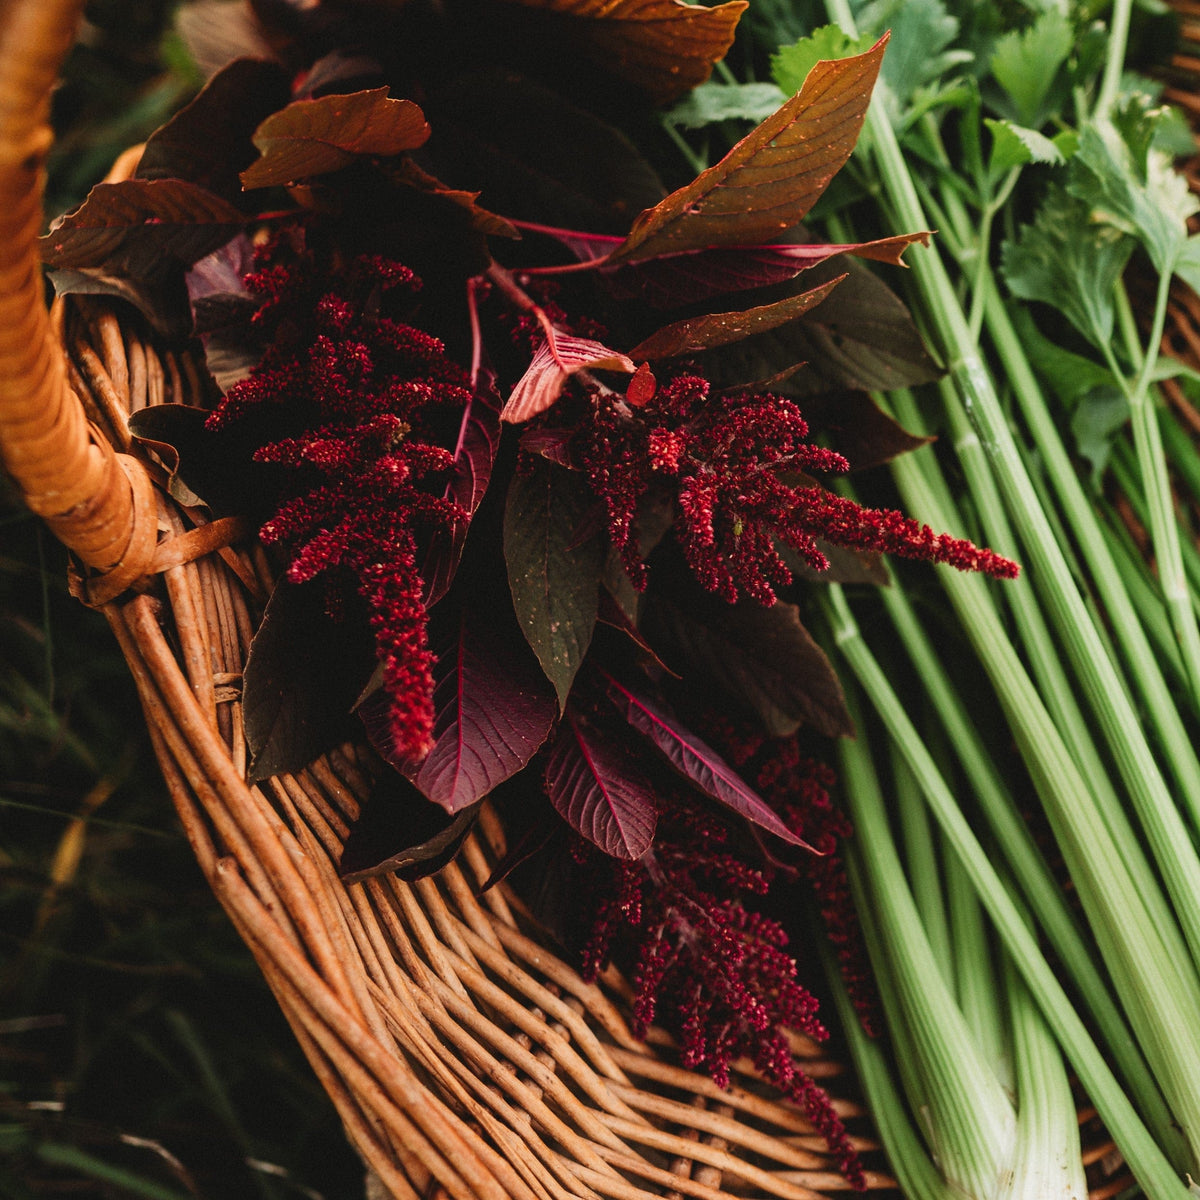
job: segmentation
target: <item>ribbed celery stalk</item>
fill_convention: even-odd
[[[1183,956],[1169,948],[1180,937],[1161,916],[1165,906],[1145,889],[1144,871],[1129,872],[1123,859],[1139,839],[1119,837],[1112,846],[1115,814],[1110,804],[1098,810],[1075,761],[1036,695],[1026,694],[1027,682],[1003,631],[989,643],[977,627],[971,638],[997,689],[1033,777],[1131,1021],[1175,1115],[1190,1142],[1193,1165],[1200,1157],[1200,1048],[1185,1030],[1200,1028],[1200,984],[1195,965],[1200,959],[1200,861],[1141,727],[1140,718],[1081,597],[1021,459],[993,381],[936,248],[914,253],[909,260],[922,302],[921,313],[940,346],[955,388],[947,404],[952,421],[965,412],[976,430],[1000,494],[1053,627],[1073,667],[1150,846],[1191,953]],[[864,137],[876,162],[878,181],[896,219],[906,228],[927,227],[908,168],[878,95],[867,117]],[[854,28],[845,0],[829,0],[830,11],[850,33]],[[941,519],[909,495],[905,504],[935,524]],[[990,508],[992,497],[974,493],[977,509]],[[905,464],[896,463],[897,479],[905,476]]]
[[[902,1002],[907,973],[920,970],[929,943],[910,890],[893,839],[886,808],[898,808],[901,824],[910,828],[908,804],[924,805],[900,777],[893,774],[894,804],[886,805],[870,749],[868,727],[858,720],[859,738],[839,745],[841,769],[856,836],[847,850],[848,873],[876,978],[899,1073],[934,1162],[959,1196],[982,1200],[1085,1200],[1074,1102],[1060,1053],[1015,971],[1001,963],[1002,984],[992,971],[992,943],[967,875],[950,845],[940,859],[950,884],[945,895],[952,925],[967,917],[952,944],[953,974],[967,985],[957,1005],[937,980],[933,1004],[913,1011]],[[897,1123],[896,1113],[886,1113],[883,1137],[903,1185],[914,1176],[919,1196],[938,1191],[929,1183],[927,1159],[909,1141],[892,1146],[889,1132]],[[928,1084],[936,1078],[970,1100],[970,1119],[929,1106]],[[949,1023],[951,1038],[921,1036],[926,1025],[936,1020]],[[992,1071],[981,1068],[981,1061],[1014,1073],[1000,1091]],[[979,1117],[989,1118],[999,1128],[980,1131]],[[999,1171],[994,1158],[998,1150],[1004,1152]],[[963,1037],[972,1050],[963,1058]],[[954,881],[961,875],[966,889]]]
[[[1004,945],[1137,1178],[1152,1200],[1177,1200],[1187,1194],[1179,1178],[1133,1108],[1041,952],[984,849],[980,845],[887,678],[864,641],[839,586],[829,588],[829,620],[833,638],[922,787],[931,810],[971,880]],[[1051,725],[1045,731],[1048,745],[1057,745],[1058,771],[1066,774],[1073,768]],[[1173,988],[1168,973],[1148,982],[1170,998]],[[1173,1037],[1181,1041],[1192,1039],[1191,1027],[1183,1021],[1173,1026]],[[1025,696],[1033,710],[1041,709],[1035,693]],[[853,794],[858,778],[846,779],[847,794]],[[1011,666],[1014,680],[1023,675],[1015,661]],[[1146,937],[1153,941],[1153,927],[1146,923]],[[1136,905],[1136,894],[1123,897]],[[870,836],[859,828],[860,840]],[[1156,1052],[1166,1048],[1155,1043]]]

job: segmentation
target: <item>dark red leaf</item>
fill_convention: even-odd
[[[601,369],[633,373],[636,368],[632,359],[593,340],[571,336],[547,328],[547,338],[538,348],[525,373],[514,388],[501,413],[501,421],[521,423],[546,410],[559,398],[568,378],[579,371],[587,369]]]
[[[545,778],[547,793],[555,808],[574,830],[612,857],[629,861],[640,858],[652,844],[657,819],[653,785],[632,762],[629,754],[568,707],[547,763]]]
[[[336,171],[363,157],[388,157],[422,146],[429,136],[429,127],[420,108],[411,101],[388,98],[386,87],[361,92],[296,101],[264,120],[252,137],[262,156],[240,175],[243,186],[248,189],[291,183]]]
[[[478,817],[479,806],[473,806],[456,815],[450,815],[424,798],[410,782],[392,770],[381,774],[365,804],[362,813],[352,826],[342,852],[339,868],[343,883],[351,884],[382,874],[396,872],[400,878],[410,882],[440,870],[457,852]]]
[[[429,167],[452,186],[481,190],[491,208],[513,219],[623,235],[638,212],[659,202],[666,188],[644,156],[626,135],[547,87],[498,67],[459,75],[426,98],[425,110],[436,133],[427,148]]]
[[[643,619],[645,631],[669,661],[707,677],[758,715],[770,736],[788,736],[803,723],[830,737],[852,736],[854,727],[846,707],[841,685],[825,654],[807,631],[794,604],[778,602],[768,608],[750,601],[728,606],[696,586],[681,596],[653,593],[647,602]]]
[[[714,63],[723,58],[733,41],[736,24],[747,5],[746,0],[730,0],[711,8],[685,3],[680,0],[516,0],[524,6],[563,15],[577,22],[578,36],[574,39],[581,51],[623,79],[637,86],[658,103],[669,103],[709,78]]]
[[[767,332],[796,319],[823,302],[844,276],[834,279],[806,292],[768,305],[687,319],[664,327],[637,345],[630,353],[632,357],[654,360],[710,350],[753,336]]]
[[[781,233],[801,221],[854,149],[887,42],[887,34],[866,53],[841,60],[818,62],[806,79],[801,91],[737,144],[721,161],[638,217],[626,241],[611,254],[609,262],[642,260],[660,255],[719,246],[744,246],[775,242]]]
[[[804,417],[814,426],[830,433],[833,448],[845,456],[854,470],[864,470],[887,463],[898,455],[912,451],[935,440],[931,437],[911,434],[891,417],[882,411],[868,393],[861,391],[827,393],[808,398],[803,403]]]
[[[750,788],[714,750],[655,703],[633,692],[607,674],[609,697],[631,726],[647,737],[673,767],[709,796],[764,829],[790,843],[812,849],[807,843],[792,832],[768,804]]]
[[[570,450],[570,443],[573,435],[571,429],[527,428],[522,433],[519,444],[521,450],[525,453],[542,457],[553,463],[572,469],[576,466]]]
[[[702,301],[714,296],[778,284],[840,253],[899,265],[903,250],[915,242],[928,243],[928,234],[920,233],[859,244],[837,245],[778,245],[723,248],[660,256],[604,272],[609,289],[617,299],[638,298],[661,310]]]
[[[165,259],[189,265],[227,242],[245,224],[243,214],[222,198],[197,185],[180,180],[132,180],[96,185],[79,208],[61,218],[39,242],[43,262],[53,268],[106,268],[125,276],[157,276]]]
[[[872,271],[850,259],[820,263],[811,274],[775,289],[784,298],[845,271],[845,278],[819,307],[800,319],[699,357],[699,371],[717,387],[727,387],[778,376],[806,363],[777,390],[798,398],[835,390],[889,390],[939,379],[942,370],[930,355],[904,304]]]
[[[458,504],[468,515],[468,521],[456,521],[449,533],[440,527],[431,537],[423,568],[426,590],[425,603],[427,607],[436,603],[447,591],[460,561],[470,522],[487,489],[500,441],[499,399],[496,391],[494,374],[490,371],[481,372],[474,395],[463,414],[455,450],[454,465],[443,497]]]
[[[96,268],[68,269],[48,271],[48,277],[57,295],[100,295],[120,298],[133,305],[158,332],[169,337],[186,335],[189,325],[185,304],[177,289],[166,290]]]
[[[212,78],[205,88],[148,139],[134,177],[145,180],[170,178],[183,179],[203,187],[236,204],[243,200],[239,172],[252,163],[257,154],[250,138],[261,121],[287,104],[291,97],[289,74],[280,64],[254,59],[237,59]]]
[[[252,644],[243,677],[243,702],[246,736],[251,758],[247,779],[254,782],[282,772],[295,772],[312,762],[318,755],[352,735],[354,724],[349,712],[373,658],[372,640],[363,621],[334,622],[325,615],[322,588],[284,583],[276,585]]]
[[[472,228],[483,234],[519,239],[520,234],[516,227],[506,219],[484,208],[477,203],[479,192],[452,189],[417,165],[411,158],[405,157],[397,162],[386,166],[386,173],[395,182],[450,203],[463,210],[468,217]]]
[[[579,530],[595,507],[594,496],[576,474],[536,459],[530,472],[516,474],[509,487],[504,518],[503,542],[507,573],[517,619],[547,678],[553,683],[562,708],[592,638],[597,617],[599,585],[605,552],[599,537],[579,544]]]
[[[419,764],[396,759],[391,752],[387,732],[387,698],[382,689],[370,694],[357,709],[373,745],[412,781],[424,796],[452,815],[468,808],[526,765],[548,736],[558,710],[553,693],[521,638],[492,622],[471,618],[464,612],[448,638],[436,644],[434,748]]]

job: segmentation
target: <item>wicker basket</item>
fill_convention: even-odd
[[[353,746],[330,754],[299,774],[248,787],[240,692],[242,665],[272,582],[265,560],[238,519],[216,520],[169,500],[164,469],[130,438],[128,415],[151,404],[201,404],[204,391],[195,363],[158,347],[132,309],[88,299],[46,312],[34,239],[41,222],[42,167],[50,142],[48,96],[75,27],[81,0],[0,0],[0,459],[35,510],[75,555],[74,594],[105,613],[133,673],[167,788],[204,874],[257,961],[355,1146],[388,1195],[473,1200],[754,1196],[809,1200],[847,1189],[820,1137],[797,1107],[777,1097],[744,1063],[728,1092],[678,1065],[667,1035],[635,1041],[624,1017],[628,986],[612,971],[592,986],[552,952],[504,885],[476,895],[503,851],[503,830],[486,812],[455,864],[412,886],[387,876],[346,887],[336,870],[343,841],[368,786],[369,765]],[[1082,1112],[1096,1200],[1129,1186],[1110,1144],[1087,1110]],[[797,1036],[792,1045],[810,1075],[842,1095],[852,1087],[846,1069]],[[861,1106],[842,1098],[834,1106],[854,1131],[867,1128]],[[868,1136],[853,1137],[869,1165],[882,1162]],[[867,1170],[870,1190],[895,1188],[885,1173]]]
[[[345,747],[298,774],[247,787],[240,698],[241,668],[271,580],[241,521],[212,521],[167,499],[165,473],[129,437],[128,414],[151,404],[201,402],[200,378],[192,362],[157,348],[130,310],[87,301],[45,313],[34,241],[40,222],[41,166],[50,141],[46,99],[74,29],[78,3],[5,0],[0,21],[0,437],[4,466],[81,566],[72,586],[80,599],[104,611],[134,674],[166,785],[206,877],[255,957],[363,1160],[394,1197],[512,1198],[693,1196],[709,1200],[750,1194],[804,1200],[846,1187],[804,1114],[745,1073],[730,1092],[676,1065],[666,1036],[641,1043],[631,1037],[619,1003],[627,988],[615,974],[592,986],[546,948],[503,886],[475,895],[502,851],[502,830],[486,816],[457,861],[434,878],[410,885],[389,877],[343,886],[335,864],[369,780],[355,748]],[[836,1087],[845,1069],[797,1039],[808,1073]],[[843,1118],[861,1118],[861,1108],[845,1100],[836,1105]],[[883,1174],[868,1173],[871,1188],[891,1186]]]

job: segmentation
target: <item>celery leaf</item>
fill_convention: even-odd
[[[788,96],[798,93],[812,68],[820,60],[835,60],[859,54],[870,47],[874,39],[866,34],[853,40],[835,24],[819,27],[810,35],[791,45],[782,47],[771,59],[772,76],[779,88]]]
[[[696,88],[683,99],[662,115],[662,120],[669,125],[686,129],[696,129],[725,120],[747,120],[757,124],[773,114],[784,101],[785,97],[774,83],[762,83],[726,84],[709,81]]]
[[[942,0],[875,0],[859,13],[860,29],[891,30],[891,42],[881,70],[881,79],[887,86],[892,104],[900,109],[891,113],[893,123],[898,123],[912,98],[928,84],[937,84],[935,91],[940,91],[955,67],[972,61],[974,56],[969,50],[951,48],[959,34],[960,24],[958,18],[950,14]]]
[[[991,131],[993,139],[989,165],[989,175],[996,178],[1013,167],[1030,163],[1060,165],[1065,162],[1063,152],[1055,142],[1033,129],[1008,121],[985,118],[985,123]]]
[[[1074,35],[1070,22],[1060,11],[1048,11],[1042,13],[1032,25],[1024,30],[1009,32],[999,38],[990,62],[991,72],[1013,105],[1014,114],[1023,125],[1039,126],[1046,118],[1045,103],[1060,68],[1066,60],[1074,44]]]
[[[1101,348],[1111,340],[1114,315],[1112,293],[1133,249],[1133,241],[1112,225],[1091,222],[1089,206],[1059,186],[1050,187],[1034,222],[1022,228],[1016,242],[1006,242],[1003,248],[1003,273],[1012,292],[1022,299],[1042,301],[1062,311],[1069,321],[1092,343]]]
[[[1134,112],[1129,107],[1117,114],[1117,122],[1096,120],[1080,129],[1079,147],[1073,160],[1069,191],[1090,207],[1092,219],[1139,238],[1159,273],[1172,272],[1187,243],[1187,219],[1200,209],[1183,176],[1175,174],[1169,157],[1153,146],[1154,130],[1162,110]]]

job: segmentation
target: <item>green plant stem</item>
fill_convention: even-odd
[[[1193,1070],[1200,1070],[1200,1049],[1184,1043],[1182,1053],[1198,1057],[1194,1067],[1184,1067],[1175,1043],[1200,1011],[1200,995],[1175,923],[1165,909],[1153,874],[1140,851],[1140,842],[1131,829],[1119,832],[1120,813],[1103,815],[1010,640],[983,579],[939,568],[944,587],[996,693],[1034,783],[1128,1017],[1163,1092],[1177,1117],[1200,1107]],[[927,449],[898,458],[891,468],[907,507],[942,527],[950,527],[951,514],[940,501],[946,488]]]
[[[1082,999],[1111,1059],[1160,1145],[1171,1148],[1171,1158],[1183,1162],[1184,1152],[1168,1108],[1127,1025],[1095,963],[1095,951],[1069,909],[1063,891],[1044,861],[1014,800],[978,733],[973,715],[967,711],[902,587],[892,587],[880,590],[881,600],[955,751],[979,809],[1026,901],[1078,994]]]
[[[1136,485],[1137,472],[1135,452],[1131,451],[1127,444],[1116,443],[1111,463],[1113,476],[1136,517],[1144,525],[1148,522],[1145,500]],[[1200,605],[1200,551],[1188,541],[1181,541],[1180,545],[1185,573],[1190,581],[1190,594],[1194,609]],[[1161,582],[1156,580],[1156,590],[1160,603],[1165,607],[1165,601],[1161,594]],[[1172,642],[1176,641],[1172,632]]]
[[[1094,113],[1098,117],[1106,117],[1113,107],[1119,93],[1131,20],[1132,0],[1114,0],[1109,23],[1109,44],[1100,89],[1097,96]]]
[[[934,956],[948,985],[954,986],[952,966],[954,962],[946,901],[943,891],[935,839],[927,810],[920,796],[918,786],[904,760],[898,755],[893,755],[893,777],[897,803],[898,818],[904,852],[907,875],[910,881],[914,900]]]
[[[1136,607],[1126,592],[1092,504],[1067,453],[1040,386],[989,269],[983,283],[986,327],[1015,399],[1041,457],[1072,534],[1091,573],[1091,580],[1101,600],[1110,626],[1122,651],[1123,661],[1137,687],[1188,813],[1192,827],[1200,833],[1200,761],[1180,718],[1171,689],[1167,686],[1145,633]],[[947,210],[960,234],[969,229],[969,218],[955,194],[947,188]]]
[[[1194,702],[1200,705],[1200,633],[1184,573],[1172,492],[1167,472],[1158,420],[1156,397],[1150,385],[1164,326],[1171,276],[1168,271],[1159,276],[1148,353],[1143,353],[1134,336],[1131,349],[1139,373],[1131,384],[1120,369],[1110,344],[1102,347],[1110,369],[1120,383],[1130,406],[1133,439],[1138,461],[1140,485],[1145,497],[1148,523],[1161,586],[1179,645]],[[1118,310],[1128,310],[1128,299],[1122,286],[1118,288]],[[1128,330],[1132,319],[1122,321],[1122,330]]]
[[[1005,955],[1004,969],[1018,1107],[1017,1151],[1009,1186],[1002,1191],[998,1200],[1048,1200],[1051,1196],[1066,1200],[1087,1195],[1076,1107],[1060,1051],[1010,957]]]
[[[992,379],[977,345],[973,342],[957,296],[935,247],[914,247],[909,262],[960,402],[976,429],[1019,534],[1032,570],[1040,577],[1055,626],[1094,706],[1100,727],[1151,844],[1192,953],[1187,985],[1189,993],[1200,994],[1194,966],[1200,959],[1200,862],[1184,832],[1183,823],[1148,745],[1140,721],[1079,594],[1024,468]],[[890,124],[878,89],[863,127],[897,218],[908,228],[927,228],[902,152]],[[853,37],[854,27],[847,0],[827,0],[830,12]],[[1200,1081],[1194,1086],[1196,1115],[1200,1118]],[[1200,1138],[1200,1120],[1193,1127]]]
[[[856,834],[846,854],[860,872],[863,895],[857,911],[870,913],[869,953],[881,977],[881,996],[914,1109],[926,1117],[926,1135],[944,1176],[967,1197],[993,1196],[1012,1160],[1016,1115],[987,1058],[983,1055],[934,958],[893,841],[886,810],[861,722],[857,739],[842,739],[838,746],[847,804]]]
[[[875,1127],[893,1171],[905,1196],[912,1200],[960,1200],[937,1171],[910,1120],[902,1097],[895,1083],[883,1049],[877,1040],[868,1037],[862,1029],[829,946],[821,940],[822,959],[838,1013],[854,1062],[856,1073],[874,1118]]]
[[[1003,942],[1136,1177],[1153,1200],[1178,1200],[1188,1193],[1136,1113],[1046,961],[983,848],[979,844],[893,689],[863,639],[839,585],[830,585],[827,613],[835,643],[921,783],[933,815],[963,864]],[[867,831],[859,827],[858,845],[871,842]],[[1176,1036],[1191,1037],[1184,1024],[1177,1027]],[[856,788],[847,780],[847,792],[851,795]]]

